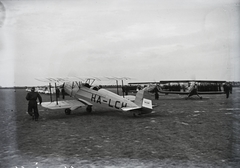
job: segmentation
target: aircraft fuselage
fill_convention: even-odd
[[[72,88],[70,87],[65,87],[65,91],[71,96],[77,99],[81,99],[86,100],[90,103],[95,104],[102,105],[108,108],[119,110],[124,107],[136,107],[136,104],[131,101],[120,96],[116,94],[105,89],[94,90],[94,89],[86,87],[82,85],[83,86],[77,87],[77,86]]]

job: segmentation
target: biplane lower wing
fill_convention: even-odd
[[[174,91],[166,91],[160,90],[162,91],[158,91],[161,93],[166,94],[173,94],[186,95],[190,94],[190,92],[186,92]],[[204,92],[198,91],[198,94],[223,94],[226,92],[218,91],[206,91]]]
[[[206,92],[208,91],[204,92],[198,91],[198,94],[225,94],[225,92],[221,91],[210,91]]]
[[[55,102],[57,101],[51,102],[44,102],[40,104],[45,108],[52,109],[52,110],[61,109],[65,109],[69,108],[70,110],[74,110],[81,107],[87,106],[88,104],[82,102],[77,100],[63,100],[65,101],[61,101]]]

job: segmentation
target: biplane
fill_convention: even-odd
[[[92,112],[92,106],[97,104],[108,108],[122,111],[127,112],[131,112],[134,116],[138,116],[144,114],[153,113],[153,108],[152,101],[144,98],[144,89],[137,92],[133,100],[133,96],[121,96],[101,87],[102,86],[94,86],[93,83],[96,80],[93,78],[88,78],[85,82],[81,81],[70,81],[63,79],[57,79],[54,81],[54,79],[51,79],[51,82],[61,82],[62,83],[61,87],[63,92],[67,93],[71,97],[74,99],[70,100],[63,100],[59,101],[56,97],[56,101],[42,102],[42,107],[49,109],[55,110],[60,109],[65,109],[65,114],[70,115],[72,111],[77,109],[81,107],[86,107],[86,112]]]
[[[166,95],[171,94],[187,95],[186,99],[194,95],[198,96],[201,100],[202,98],[202,97],[198,95],[207,94],[225,94],[224,87],[224,83],[225,85],[226,81],[208,80],[163,80],[159,82],[149,82],[148,84],[152,87],[149,87],[148,91],[154,93],[154,92],[158,92]],[[146,82],[142,83],[129,83],[132,84],[146,84],[148,83]]]

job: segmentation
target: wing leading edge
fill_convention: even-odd
[[[65,101],[61,101],[55,102],[57,101],[51,102],[44,102],[41,104],[44,108],[53,109],[51,110],[61,109],[65,109],[70,108],[68,109],[74,110],[78,108],[86,106],[86,104],[81,102],[82,101],[74,100],[63,100]]]

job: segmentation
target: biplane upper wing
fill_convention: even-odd
[[[55,102],[57,101],[51,102],[42,102],[41,104],[44,108],[53,109],[51,110],[60,109],[65,109],[70,108],[68,109],[74,110],[78,108],[83,107],[89,105],[91,105],[86,102],[82,102],[81,100],[63,100],[65,101],[61,101]]]

